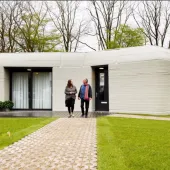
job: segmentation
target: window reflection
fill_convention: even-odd
[[[99,77],[100,75],[100,79],[99,82],[100,80],[99,91],[99,100],[104,100],[104,84],[105,86],[104,81],[105,77],[104,73],[100,73]]]

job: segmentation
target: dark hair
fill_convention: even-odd
[[[69,79],[67,85],[67,87],[72,87],[73,86],[71,81],[73,80]]]

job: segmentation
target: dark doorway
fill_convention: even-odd
[[[98,111],[109,111],[109,102],[108,85],[108,66],[101,66],[99,67],[95,67],[95,87],[96,93],[95,100],[96,98],[95,103],[95,110]]]

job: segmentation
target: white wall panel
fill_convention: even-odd
[[[109,96],[110,112],[122,112],[127,113],[125,112],[133,113],[131,112],[138,113],[149,113],[147,114],[154,113],[165,114],[168,108],[167,103],[169,97],[170,81],[169,82],[170,75],[165,74],[162,70],[163,61],[153,60],[155,61],[150,61],[140,62],[125,64],[113,65],[115,64],[109,65],[109,92],[110,90]],[[167,92],[168,89],[168,94]]]
[[[82,68],[58,68],[54,67],[53,70],[53,110],[56,111],[67,111],[67,109],[65,106],[65,96],[64,91],[68,80],[71,79],[73,80],[74,84],[77,88],[78,92],[79,90],[79,89],[82,84],[82,82],[84,78],[88,78],[90,85],[92,82],[92,71],[90,67]],[[80,102],[76,97],[75,107],[75,111],[80,111]],[[91,101],[89,111],[93,110],[92,109],[92,103]]]
[[[10,100],[9,99],[9,84],[10,86],[9,79],[9,72],[2,67],[0,65],[0,101]]]

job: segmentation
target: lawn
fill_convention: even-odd
[[[170,118],[170,115],[165,115],[167,114],[163,115],[165,114],[161,115],[151,114],[143,114],[131,113],[132,114],[126,113],[116,113],[119,114],[124,114],[129,115],[127,114],[131,115],[144,116],[150,116],[159,117]]]
[[[98,170],[170,170],[170,122],[168,121],[145,120],[141,119],[134,119],[106,117],[97,118],[98,149]]]
[[[47,124],[56,119],[54,118],[0,118],[0,149],[4,148],[4,147],[9,145],[17,141],[27,135],[37,130]],[[8,132],[10,132],[11,136],[9,138]]]

